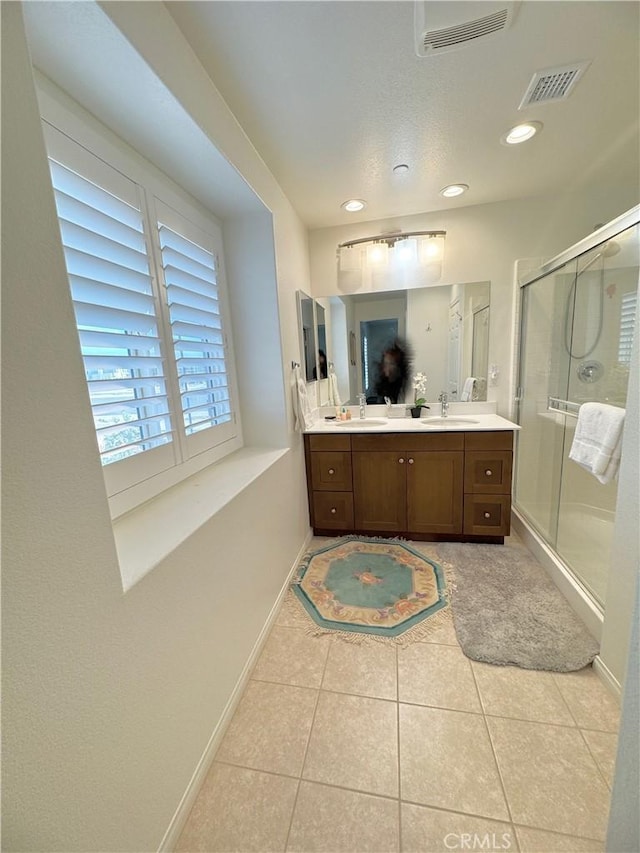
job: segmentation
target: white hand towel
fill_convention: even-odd
[[[609,483],[617,473],[621,455],[625,409],[591,401],[580,406],[575,434],[568,457],[593,475],[603,484]]]
[[[465,381],[461,395],[460,400],[461,402],[470,401],[472,400],[473,392],[476,381],[475,377],[468,377]]]
[[[292,400],[294,416],[294,427],[301,432],[313,426],[313,416],[310,401],[307,392],[306,384],[303,379],[297,366],[293,371],[292,394]]]
[[[339,392],[337,377],[334,372],[330,372],[328,376],[328,401],[330,405],[339,406],[341,405],[341,400]]]

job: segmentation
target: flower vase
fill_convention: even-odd
[[[420,406],[415,406],[417,407],[412,407],[410,411],[413,418],[419,418],[421,415],[422,411],[422,407]]]

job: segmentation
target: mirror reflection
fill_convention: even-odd
[[[412,358],[412,373],[423,372],[427,377],[427,400],[433,403],[444,390],[452,401],[481,401],[487,399],[488,354],[490,305],[490,282],[458,285],[436,286],[398,291],[332,296],[322,300],[328,306],[329,320],[326,336],[341,397],[354,406],[357,402],[357,395],[364,392],[373,403],[381,368],[385,363],[385,354],[397,342],[406,343]],[[411,403],[414,399],[410,378],[397,395],[397,402]]]
[[[326,326],[325,313],[325,309],[316,300],[315,304],[316,320],[317,357],[316,366],[313,372],[313,379],[326,379],[328,374],[328,356]]]
[[[316,347],[315,340],[314,317],[314,304],[312,299],[302,291],[297,291],[298,305],[298,317],[300,337],[300,345],[303,364],[304,375],[307,382],[315,380],[316,367],[315,354]]]

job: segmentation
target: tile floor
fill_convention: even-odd
[[[463,656],[451,623],[442,625],[427,640],[404,648],[386,644],[354,645],[330,636],[309,638],[292,611],[283,607],[272,630],[180,838],[178,851],[293,851],[339,853],[476,850],[539,853],[603,851],[618,726],[619,706],[590,667],[576,673],[556,674],[476,663]]]

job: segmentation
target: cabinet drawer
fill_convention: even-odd
[[[478,431],[465,433],[465,451],[482,450],[512,450],[513,446],[513,430],[503,430],[501,431]]]
[[[467,450],[465,454],[464,489],[465,493],[502,494],[510,494],[511,490],[512,460],[512,452],[505,450],[479,450],[471,451]]]
[[[323,435],[319,434],[306,434],[305,438],[307,441],[309,450],[314,451],[350,451],[351,447],[351,439],[350,434]]]
[[[352,530],[354,523],[353,496],[351,492],[324,492],[313,492],[313,527],[323,529]]]
[[[509,534],[510,528],[511,500],[509,495],[485,494],[466,494],[464,498],[464,534],[471,535],[482,535],[505,536]]]
[[[464,446],[464,433],[439,433],[435,432],[421,434],[417,433],[361,434],[352,434],[352,451],[392,451],[396,452],[423,451],[432,452],[463,450]]]
[[[352,491],[352,470],[351,453],[347,451],[324,451],[310,453],[312,490]]]

